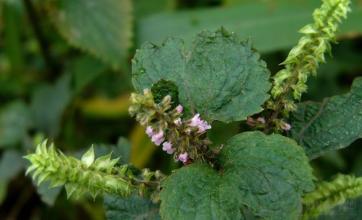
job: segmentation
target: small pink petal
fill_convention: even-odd
[[[178,113],[182,113],[183,111],[183,106],[182,105],[178,105],[176,108],[176,110]]]
[[[288,131],[293,127],[288,123],[284,122],[281,126],[282,129],[286,131]]]
[[[185,153],[183,153],[178,156],[178,160],[184,163],[186,163],[188,160],[188,155],[186,151]]]
[[[164,141],[164,133],[161,129],[158,133],[154,134],[153,135],[151,139],[154,144],[159,145]]]
[[[151,126],[147,126],[146,130],[146,134],[150,137],[152,137],[154,134],[154,132]]]

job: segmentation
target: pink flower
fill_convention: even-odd
[[[210,125],[205,121],[200,118],[200,114],[197,114],[191,119],[190,126],[195,127],[199,128],[198,129],[198,132],[201,133],[205,132],[206,130],[211,129],[211,125]]]
[[[183,106],[182,105],[178,105],[176,108],[176,110],[178,113],[182,113],[183,111]]]
[[[153,134],[151,139],[154,144],[159,145],[164,141],[164,133],[161,129],[158,133],[154,134]]]
[[[175,150],[176,149],[172,148],[172,144],[169,142],[164,142],[163,144],[163,148],[161,148],[169,154],[173,154]]]
[[[183,153],[178,156],[178,160],[184,163],[186,163],[188,160],[188,155],[186,151],[185,153]]]
[[[286,131],[288,131],[292,128],[290,124],[285,122],[283,122],[281,126],[282,129]]]
[[[150,137],[152,137],[154,134],[154,132],[151,126],[147,126],[146,130],[146,134]]]
[[[178,119],[174,120],[175,125],[179,126],[183,123],[182,122],[181,118],[176,118]]]

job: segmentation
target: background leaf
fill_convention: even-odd
[[[72,95],[72,91],[70,87],[70,75],[63,75],[63,77],[58,80],[55,85],[45,85],[39,86],[32,96],[32,100],[31,107],[34,124],[38,130],[46,133],[49,137],[54,137],[58,134],[60,127],[61,119],[65,109],[71,100]]]
[[[4,108],[0,114],[0,148],[4,148],[4,147],[8,148],[13,147],[21,143],[27,135],[27,133],[31,126],[32,122],[30,116],[30,112],[28,108],[24,103],[19,101],[20,102],[15,102],[11,103]]]
[[[311,22],[312,18],[311,14],[315,8],[320,5],[320,1],[310,0],[301,2],[295,1],[276,0],[274,1],[268,1],[269,5],[258,1],[239,1],[243,4],[237,4],[232,7],[223,7],[195,10],[172,12],[165,12],[153,15],[140,20],[138,28],[139,33],[138,44],[148,41],[159,43],[167,37],[171,36],[183,38],[187,43],[192,42],[193,36],[201,30],[207,29],[210,30],[223,26],[233,31],[243,37],[250,37],[255,47],[262,52],[269,52],[278,49],[291,47],[296,43],[300,36],[297,31],[306,24]],[[362,17],[362,6],[354,1],[352,13],[348,17],[341,27],[340,35],[357,34],[362,32],[362,27],[360,24]]]
[[[125,63],[131,43],[132,33],[132,4],[131,0],[76,0],[59,0],[56,10],[52,11],[55,24],[58,30],[71,45],[82,49],[110,64],[115,68],[118,68]]]
[[[291,134],[293,138],[303,146],[308,156],[313,159],[328,151],[340,149],[348,146],[354,141],[358,139],[362,136],[362,78],[357,78],[353,84],[350,92],[346,94],[324,99],[322,103],[310,102],[302,103],[298,105],[298,109],[291,117],[292,126],[293,126]]]
[[[249,42],[241,41],[233,33],[229,33],[222,28],[215,32],[210,32],[204,31],[198,35],[190,52],[184,49],[182,40],[170,39],[166,40],[161,46],[147,44],[140,49],[134,57],[132,69],[134,86],[139,91],[148,88],[161,79],[173,81],[178,86],[180,99],[181,103],[187,107],[193,112],[199,112],[205,117],[211,120],[218,120],[226,122],[242,120],[252,114],[262,110],[261,106],[268,97],[267,92],[270,88],[269,75],[266,65],[252,48]]]

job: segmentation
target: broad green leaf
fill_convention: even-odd
[[[260,59],[259,55],[252,49],[250,43],[246,41],[240,41],[237,36],[228,32],[222,28],[215,32],[204,31],[198,35],[190,51],[187,50],[181,40],[171,38],[167,40],[160,46],[154,45],[149,43],[144,45],[136,54],[133,60],[132,70],[134,87],[139,91],[150,87],[159,80],[163,79],[172,81],[178,86],[180,102],[193,112],[199,112],[205,117],[210,120],[218,120],[226,122],[243,120],[248,116],[262,110],[261,106],[268,97],[267,92],[270,88],[269,77],[269,73],[264,62]]]
[[[119,68],[120,66],[125,64],[129,49],[131,45],[132,31],[132,1],[130,0],[59,0],[56,8],[51,15],[57,28],[63,37],[72,45],[86,51],[110,64],[115,68]]]
[[[43,85],[38,87],[33,94],[32,99],[31,107],[34,124],[40,131],[45,133],[49,136],[54,137],[58,134],[60,127],[61,119],[65,109],[71,100],[72,92],[70,86],[70,79],[69,75],[63,75],[56,83],[55,85]]]
[[[32,124],[28,107],[24,103],[19,101],[20,102],[13,102],[8,105],[1,111],[0,116],[0,148],[5,148],[13,147],[21,143],[27,135],[27,133],[30,128]]]
[[[268,136],[260,132],[245,132],[230,139],[224,147],[220,156],[221,169],[217,172],[206,165],[198,164],[183,167],[167,178],[163,184],[163,188],[161,192],[161,216],[165,219],[243,219],[247,214],[264,219],[298,219],[301,209],[301,197],[304,192],[312,190],[314,186],[312,172],[302,148],[290,139],[277,134]]]
[[[119,219],[126,220],[159,220],[160,218],[159,213],[159,209],[158,205],[154,204],[150,201],[145,199],[138,196],[133,195],[133,196],[126,198],[122,198],[114,196],[106,196],[104,200],[104,204],[106,213],[107,220],[121,220]]]
[[[294,139],[303,146],[308,156],[313,159],[328,151],[340,149],[346,147],[362,136],[362,78],[356,78],[349,93],[324,99],[322,103],[310,102],[302,103],[298,105],[298,110],[290,116],[293,128],[291,133]]]
[[[150,16],[140,20],[138,27],[139,36],[138,41],[139,45],[147,41],[158,43],[167,37],[171,36],[180,37],[184,39],[186,43],[190,43],[194,35],[201,30],[208,29],[214,29],[222,25],[227,28],[234,31],[242,37],[250,37],[255,47],[262,52],[267,52],[290,47],[296,44],[301,35],[297,31],[306,24],[311,22],[313,10],[320,5],[320,1],[310,0],[304,1],[280,0],[277,0],[263,4],[258,1],[246,1],[246,3],[229,7],[222,7],[198,10],[193,10],[173,12],[165,12]],[[362,18],[362,4],[357,4],[355,0],[352,8],[352,12],[348,15],[348,19],[342,24],[339,36],[351,34],[357,34],[362,32],[362,26],[360,25]]]
[[[166,220],[170,219],[174,220],[181,219],[203,219],[207,220],[214,219],[240,219],[241,217],[239,209],[240,208],[241,200],[240,196],[234,187],[225,180],[215,171],[207,165],[203,164],[195,164],[179,169],[166,180],[163,185],[163,189],[161,193],[161,213],[162,219]]]

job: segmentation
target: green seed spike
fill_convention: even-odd
[[[335,42],[335,34],[341,21],[346,18],[347,14],[350,10],[350,0],[323,0],[322,6],[313,12],[314,23],[305,26],[299,32],[305,35],[300,39],[298,43],[290,52],[283,64],[285,68],[279,71],[274,77],[274,84],[271,93],[273,98],[275,99],[286,96],[291,92],[294,99],[299,100],[303,92],[307,90],[306,83],[309,75],[315,75],[319,64],[325,62],[325,53],[331,50],[330,42]]]
[[[343,204],[346,200],[351,199],[362,196],[362,177],[357,177],[345,175],[338,175],[333,181],[329,182],[324,182],[320,183],[314,191],[309,193],[304,196],[303,201],[304,210],[303,215],[303,219],[309,219],[314,218],[330,210],[338,205]]]
[[[73,196],[78,197],[89,192],[93,197],[104,193],[117,194],[123,196],[129,195],[134,186],[132,184],[130,179],[124,174],[118,172],[119,168],[114,166],[118,163],[118,159],[111,159],[111,154],[106,155],[95,159],[93,146],[83,155],[81,161],[73,157],[67,156],[56,150],[53,144],[48,148],[47,145],[47,141],[44,141],[38,145],[34,154],[31,154],[24,157],[31,162],[31,166],[27,169],[26,174],[31,173],[33,177],[39,184],[46,180],[50,180],[52,188],[64,184],[67,192],[68,197]]]

